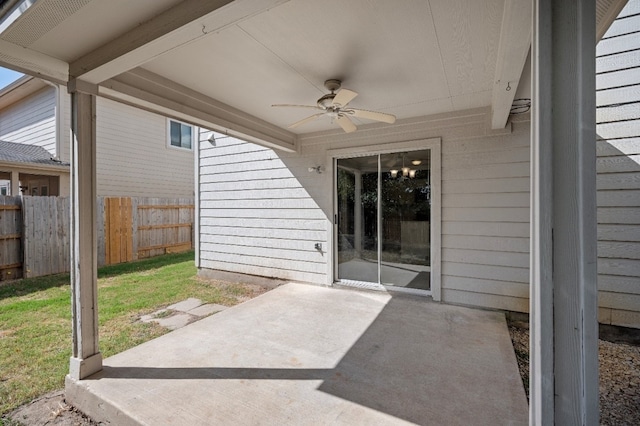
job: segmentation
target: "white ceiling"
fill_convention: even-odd
[[[311,110],[272,108],[273,103],[312,104],[326,92],[322,83],[329,78],[343,79],[343,86],[360,93],[350,106],[395,114],[399,119],[490,105],[504,0],[479,1],[475,0],[403,0],[399,2],[364,0],[293,0],[168,53],[146,64],[144,68],[271,123],[284,127],[309,115]],[[327,118],[293,130],[301,133],[335,128]]]
[[[288,125],[309,115],[310,110],[270,107],[275,103],[313,104],[326,92],[322,83],[329,78],[343,79],[343,86],[359,93],[349,106],[395,114],[399,120],[440,113],[492,106],[495,118],[497,104],[507,117],[512,98],[503,96],[507,83],[516,83],[518,96],[530,97],[530,73],[521,74],[530,34],[529,0],[181,0],[38,0],[0,35],[0,64],[63,83],[71,76],[104,89],[101,93],[118,90],[115,83],[127,84],[125,80],[157,75],[208,97],[193,102],[211,106],[208,117],[222,117],[214,112],[225,108],[211,99],[232,107],[221,127],[244,129],[257,125],[254,133],[287,144],[298,134],[338,128],[326,118],[286,132]],[[608,25],[606,17],[625,0],[599,0],[598,28]],[[181,108],[181,99],[175,96],[156,111],[169,114]],[[149,108],[161,94],[148,92],[149,96],[138,105]],[[139,88],[134,87],[118,99],[132,103]],[[128,74],[136,67],[144,68],[135,77]],[[365,120],[356,121],[359,126],[372,124]],[[213,118],[198,120],[213,123]]]

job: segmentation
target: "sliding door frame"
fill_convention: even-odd
[[[441,138],[430,138],[409,141],[351,147],[327,150],[327,171],[332,176],[333,214],[331,230],[329,236],[331,251],[328,257],[328,284],[332,285],[337,282],[338,261],[337,244],[338,239],[337,232],[337,220],[338,208],[336,171],[338,159],[423,150],[431,150],[430,180],[431,188],[431,225],[430,229],[431,281],[430,285],[431,297],[436,301],[441,301],[441,222],[442,218],[441,195]],[[391,288],[391,290],[402,291],[407,289]],[[378,158],[378,170],[380,167]],[[381,215],[377,215],[379,221]]]

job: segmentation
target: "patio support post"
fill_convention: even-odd
[[[354,248],[360,258],[362,255],[362,208],[361,194],[362,190],[362,171],[355,171],[354,174],[355,179],[354,192]]]
[[[12,197],[20,196],[21,194],[19,182],[19,172],[14,170],[12,171],[11,172],[11,186],[10,191]]]
[[[102,357],[98,345],[97,284],[96,175],[96,100],[94,95],[75,90],[75,85],[69,85],[72,100],[71,199],[71,239],[72,249],[71,258],[72,320],[73,352],[70,361],[70,379],[81,380],[102,369]]]
[[[592,1],[550,0],[535,0],[533,15],[532,59],[533,99],[531,145],[531,317],[530,425],[597,425],[599,421],[598,396],[598,372],[597,273],[595,115],[595,7]]]

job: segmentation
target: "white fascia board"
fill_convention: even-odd
[[[243,1],[221,0],[212,1],[186,0],[112,40],[107,41],[104,45],[71,63],[70,74],[74,77],[93,84],[100,83],[139,66],[175,49],[276,6],[288,0],[247,0]]]
[[[496,65],[492,97],[492,104],[491,125],[492,129],[500,129],[504,128],[508,120],[511,108],[531,44],[532,3],[528,0],[507,0],[505,3]]]
[[[4,40],[0,39],[0,65],[36,77],[53,82],[65,84],[68,80],[69,74],[69,64],[63,61],[30,49],[15,44]]]

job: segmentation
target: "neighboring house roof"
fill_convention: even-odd
[[[0,162],[15,163],[25,163],[33,165],[56,166],[64,166],[68,167],[70,163],[54,160],[49,152],[43,148],[38,146],[2,141],[0,141]]]

